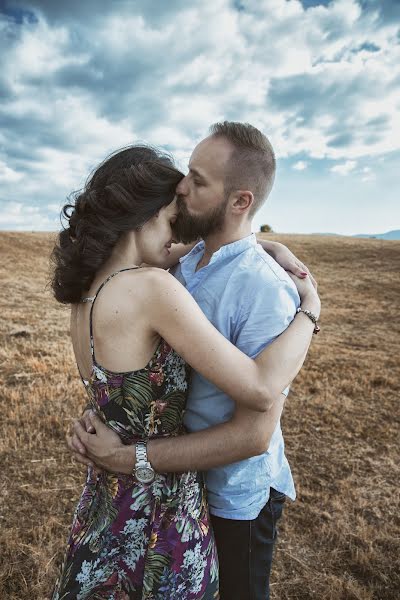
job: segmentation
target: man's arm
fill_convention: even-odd
[[[282,393],[269,412],[261,413],[244,408],[237,408],[231,419],[226,422],[195,433],[168,439],[171,444],[163,444],[164,440],[151,440],[148,445],[148,451],[149,459],[155,470],[159,472],[197,470],[206,470],[246,459],[263,453],[268,449],[271,438],[282,413],[286,397]]]
[[[230,420],[201,431],[176,437],[148,440],[148,457],[156,472],[181,472],[193,470],[206,470],[235,462],[264,453],[268,448],[272,436],[283,409],[285,397],[283,393],[270,410],[264,413],[238,408]],[[86,416],[96,434],[91,434],[86,432],[80,421],[74,423],[74,435],[80,442],[84,453],[76,452],[77,441],[72,447],[70,439],[68,444],[78,462],[85,464],[90,464],[108,471],[131,474],[135,465],[135,445],[127,446],[122,444],[119,436],[108,427],[94,414],[86,414]]]

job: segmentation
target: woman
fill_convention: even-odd
[[[298,358],[288,357],[278,376],[274,372],[274,387],[268,383],[279,353],[274,342],[254,360],[241,353],[211,325],[189,293],[166,271],[173,235],[172,228],[177,215],[175,188],[183,175],[175,169],[170,159],[155,150],[143,146],[127,148],[113,155],[97,169],[73,204],[65,207],[64,214],[69,220],[69,227],[62,232],[54,252],[55,268],[53,287],[57,300],[71,305],[71,335],[78,368],[94,409],[101,419],[129,446],[148,438],[183,434],[183,414],[188,387],[189,365],[227,393],[240,405],[259,411],[271,410],[271,420],[278,420],[282,406],[274,400],[297,373],[303,361]],[[116,474],[89,470],[87,481],[76,511],[61,576],[57,583],[53,599],[91,598],[209,599],[218,597],[218,564],[201,475],[195,472],[160,474],[148,480],[145,466],[134,473]],[[311,283],[298,284],[304,308],[319,309]],[[296,345],[296,331],[291,327],[281,335]],[[311,327],[305,318],[303,324],[296,323],[307,332]],[[206,360],[212,350],[213,361]]]

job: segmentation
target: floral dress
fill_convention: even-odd
[[[157,474],[153,483],[140,485],[132,475],[115,474],[104,472],[97,475],[89,467],[86,483],[76,509],[61,571],[52,596],[53,600],[129,600],[209,600],[218,598],[218,563],[215,543],[211,527],[202,475],[196,472]],[[92,316],[94,303],[101,288],[120,271],[110,276],[101,286],[94,297],[85,299],[92,302],[90,314],[90,335],[93,365],[90,381],[83,380],[93,408],[106,424],[118,433],[123,443],[131,444],[140,439],[184,434],[183,417],[188,388],[189,368],[183,359],[162,339],[147,366],[134,372],[114,373],[96,364],[93,341]]]

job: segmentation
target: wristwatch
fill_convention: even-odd
[[[147,442],[143,441],[138,441],[135,446],[136,450],[136,461],[133,473],[135,477],[138,482],[144,484],[148,484],[153,482],[155,478],[155,472],[148,460],[147,451]]]

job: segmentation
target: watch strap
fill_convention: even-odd
[[[147,451],[147,442],[143,441],[140,441],[136,443],[136,465],[139,466],[143,466],[149,462],[148,460]]]

